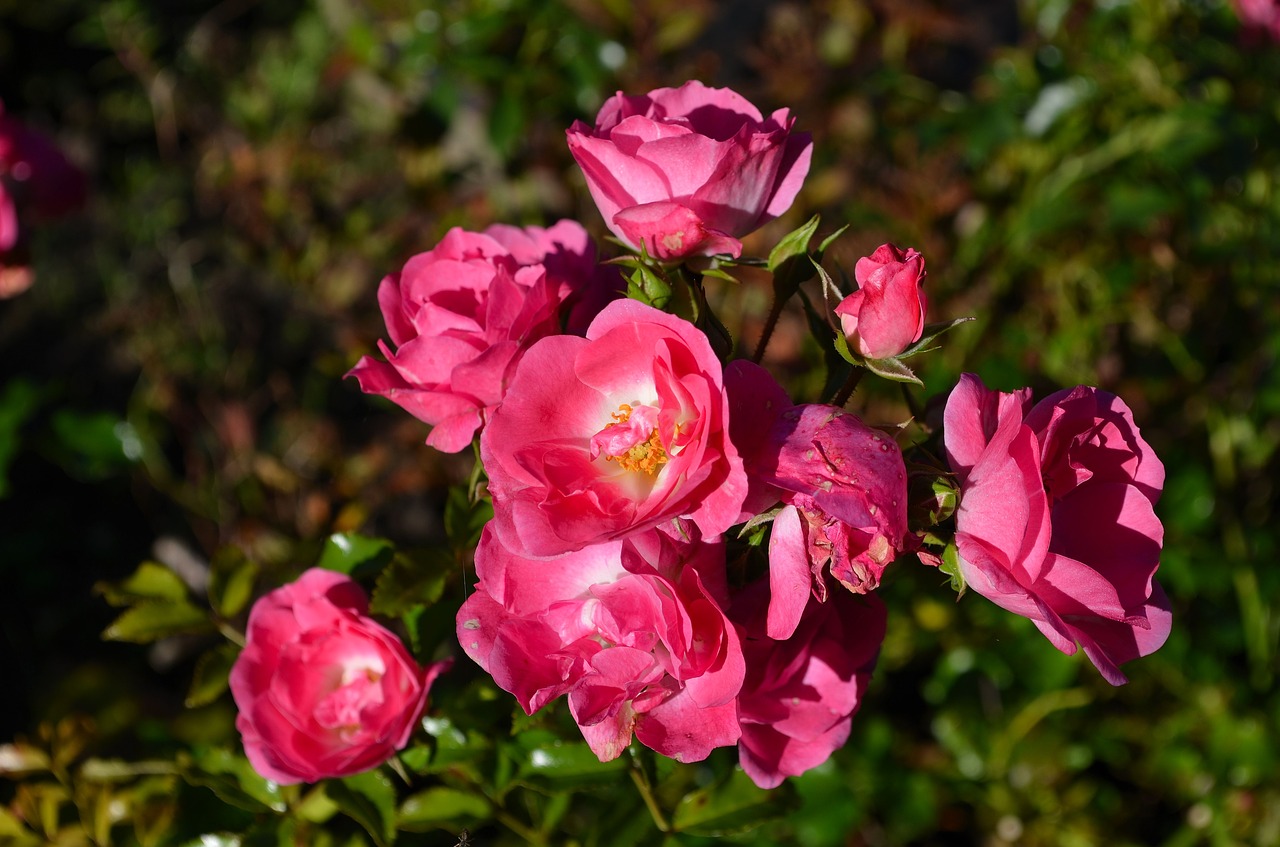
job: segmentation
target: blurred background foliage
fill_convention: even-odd
[[[35,232],[36,288],[0,306],[0,622],[7,693],[0,706],[1,842],[20,844],[389,844],[454,844],[465,826],[477,844],[660,844],[632,780],[651,780],[667,813],[691,833],[734,833],[785,809],[787,815],[730,838],[759,845],[1040,844],[1280,844],[1277,513],[1280,430],[1280,46],[1247,39],[1223,0],[816,0],[812,2],[627,0],[0,0],[0,94],[8,111],[54,136],[91,175],[92,199],[83,215]],[[473,460],[426,449],[423,426],[341,377],[384,333],[373,292],[379,279],[453,227],[575,219],[604,232],[561,134],[618,89],[638,92],[691,78],[737,89],[767,110],[787,105],[816,139],[815,166],[793,210],[746,243],[757,254],[812,214],[853,227],[827,256],[844,269],[884,240],[919,248],[927,258],[933,319],[977,315],[920,364],[935,401],[968,369],[1001,389],[1095,383],[1124,396],[1168,469],[1162,578],[1174,605],[1175,631],[1161,652],[1128,666],[1131,684],[1112,690],[1085,661],[1061,656],[1027,624],[973,595],[957,603],[934,572],[904,563],[885,578],[891,621],[878,672],[847,748],[784,792],[765,798],[738,784],[731,753],[679,771],[645,760],[596,765],[561,712],[525,718],[466,660],[435,686],[425,745],[404,763],[410,784],[380,772],[305,793],[267,785],[246,770],[219,677],[232,657],[208,623],[241,624],[248,599],[327,555],[355,568],[390,552],[324,540],[350,531],[394,541],[408,573],[417,554],[435,562],[437,612],[407,616],[421,657],[444,648],[467,581],[465,549],[476,519],[458,497]],[[801,400],[819,399],[824,357],[792,309],[765,360]],[[768,286],[746,275],[716,292],[722,316],[749,351],[768,305]],[[122,602],[163,602],[170,636],[147,646],[98,640]],[[875,424],[907,417],[897,387],[865,384],[853,402]],[[109,589],[150,557],[185,577],[173,585],[151,569]],[[116,637],[146,642],[148,618]]]

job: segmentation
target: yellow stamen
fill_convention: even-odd
[[[605,454],[606,460],[617,462],[622,469],[629,471],[641,471],[655,477],[662,465],[668,462],[669,458],[663,446],[657,429],[655,427],[646,440],[634,445],[624,454],[617,456]],[[625,403],[620,405],[618,412],[612,414],[613,419],[619,424],[628,422],[634,407]]]

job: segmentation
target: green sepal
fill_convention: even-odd
[[[950,585],[957,595],[957,600],[964,595],[967,586],[959,565],[958,547],[953,539],[948,543],[941,556],[942,562],[938,569],[949,577]]]
[[[902,363],[898,357],[888,357],[881,359],[864,359],[863,363],[867,369],[881,377],[897,382],[910,383],[923,386],[923,382],[907,366]]]

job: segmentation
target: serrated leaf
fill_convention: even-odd
[[[455,558],[447,551],[433,549],[411,554],[397,553],[388,567],[384,568],[377,579],[370,603],[370,610],[376,614],[398,617],[408,613],[418,606],[429,606],[439,601],[449,580],[459,569]]]
[[[478,794],[444,786],[428,789],[408,797],[401,806],[397,816],[397,827],[404,831],[421,832],[437,828],[444,822],[469,822],[486,819],[491,815],[492,807],[486,798]]]
[[[94,591],[100,594],[111,605],[121,607],[148,601],[179,601],[187,599],[187,587],[180,577],[165,565],[152,561],[143,561],[130,576],[119,582],[99,582],[94,587]]]
[[[228,687],[229,673],[240,653],[240,648],[233,643],[227,642],[204,653],[196,663],[191,684],[185,702],[188,709],[205,705],[217,699]]]
[[[126,641],[136,643],[147,643],[166,637],[183,634],[192,634],[212,631],[214,627],[207,612],[187,602],[157,602],[141,603],[126,610],[103,632],[102,637],[107,640]]]
[[[246,758],[223,748],[209,748],[196,755],[180,751],[176,761],[182,778],[190,784],[208,788],[222,800],[238,808],[255,813],[270,811],[282,813],[287,809],[279,786],[256,773]]]
[[[893,381],[909,383],[923,386],[923,382],[905,365],[897,358],[889,357],[881,359],[865,359],[864,363],[868,370],[882,377]]]
[[[252,598],[254,586],[259,572],[259,566],[247,558],[239,548],[229,547],[221,550],[214,556],[210,564],[210,578],[208,586],[208,595],[212,609],[224,618],[231,618],[240,613]]]
[[[364,828],[379,847],[387,847],[395,841],[396,799],[395,791],[390,779],[376,770],[337,780],[330,780],[325,783],[325,792],[341,811]]]
[[[770,252],[766,266],[770,272],[776,275],[784,263],[794,258],[806,256],[809,243],[820,222],[820,216],[816,214],[795,230],[783,236]]]
[[[389,561],[395,549],[388,540],[365,536],[355,533],[339,533],[330,536],[326,541],[317,567],[333,570],[350,575],[358,568],[365,565],[380,566]]]
[[[754,828],[767,821],[781,817],[795,805],[795,791],[788,782],[770,791],[757,787],[743,771],[736,769],[726,781],[688,794],[677,805],[672,820],[673,828],[677,831],[693,835],[716,837],[741,833]]]

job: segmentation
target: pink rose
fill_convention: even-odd
[[[230,672],[230,687],[239,712],[236,723],[251,765],[263,777],[285,784],[350,775],[378,766],[406,744],[423,709],[433,679],[451,663],[449,659],[422,670],[394,635],[366,616],[368,600],[360,587],[346,576],[329,570],[311,569],[294,582],[262,596],[250,611],[246,645]]]
[[[426,443],[446,453],[466,449],[504,395],[508,381],[525,348],[540,338],[560,333],[562,320],[568,317],[570,325],[584,326],[609,297],[617,295],[620,277],[614,269],[596,265],[594,247],[582,226],[566,219],[547,229],[494,226],[479,234],[453,228],[434,249],[409,259],[401,272],[384,278],[377,296],[395,352],[379,341],[386,363],[366,356],[350,371],[365,392],[385,396],[434,427]]]
[[[1117,686],[1127,681],[1117,665],[1157,650],[1168,636],[1172,621],[1167,597],[1155,579],[1164,532],[1153,507],[1163,487],[1164,467],[1140,434],[1127,405],[1117,396],[1085,385],[1047,397],[1028,412],[1030,389],[1009,394],[988,390],[977,377],[966,373],[949,397],[944,414],[945,449],[961,486],[956,535],[961,571],[969,587],[1014,613],[1028,617],[1059,650],[1072,655],[1079,645],[1107,681]]]
[[[485,530],[475,557],[479,584],[457,614],[458,636],[464,650],[531,714],[559,695],[568,696],[570,711],[591,748],[603,762],[618,757],[634,736],[652,749],[680,761],[699,761],[717,747],[735,743],[739,735],[736,702],[745,671],[738,635],[707,586],[724,580],[724,544],[682,544],[657,536],[598,544],[553,560],[533,560],[504,548],[490,524]]]
[[[710,88],[692,80],[679,88],[660,88],[640,97],[619,93],[600,109],[594,129],[578,121],[566,132],[570,150],[585,175],[588,187],[611,232],[631,246],[665,262],[695,255],[741,254],[740,238],[782,214],[791,205],[809,169],[812,143],[808,133],[791,133],[794,120],[784,108],[765,119],[756,107],[732,90]]]
[[[787,776],[797,776],[825,762],[849,737],[853,716],[861,704],[885,634],[887,611],[878,597],[835,592],[827,602],[809,602],[794,634],[782,641],[766,637],[763,583],[755,584],[736,600],[731,614],[747,628],[743,645],[748,671],[738,703],[742,735],[739,741],[740,763],[748,775],[761,788],[776,788]]]
[[[717,536],[737,522],[746,492],[746,473],[728,433],[728,411],[720,364],[704,334],[688,322],[630,299],[610,303],[591,324],[586,337],[558,336],[542,339],[528,350],[481,439],[481,453],[495,509],[494,527],[505,545],[536,557],[553,556],[653,528],[681,517],[689,519],[707,537]]]
[[[793,632],[811,595],[825,602],[827,571],[854,594],[875,590],[884,571],[906,544],[907,525],[905,468],[901,452],[891,437],[867,426],[857,416],[833,406],[815,404],[792,406],[785,392],[758,365],[736,361],[725,371],[732,409],[731,434],[749,472],[751,514],[765,511],[780,500],[786,505],[774,519],[769,549],[771,597],[767,632],[771,638],[786,638]]]
[[[1263,37],[1267,37],[1276,42],[1280,42],[1280,0],[1235,0],[1236,13],[1243,27],[1245,42],[1257,42]]]
[[[926,275],[923,258],[920,253],[910,248],[905,252],[891,244],[883,244],[871,256],[858,259],[854,273],[859,289],[843,299],[835,309],[851,349],[867,358],[879,359],[898,355],[922,337],[928,300],[923,291],[923,282]]]

